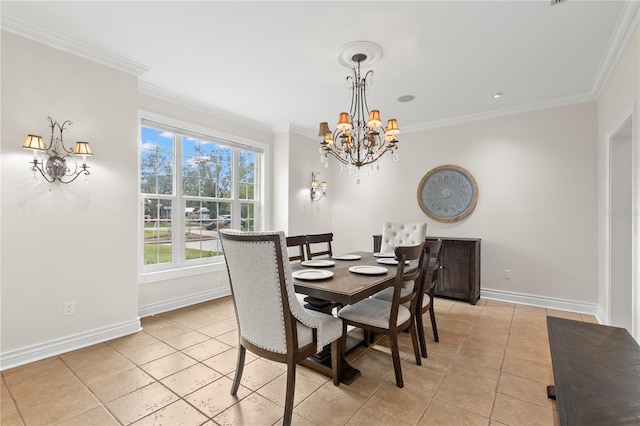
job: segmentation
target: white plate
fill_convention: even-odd
[[[391,258],[379,258],[378,260],[377,258],[377,263],[391,265],[396,265],[399,263],[398,260]],[[406,265],[410,263],[409,261],[405,261],[405,265]]]
[[[373,253],[374,258],[375,257],[384,258],[395,258],[395,253],[391,252],[381,252],[377,253]]]
[[[303,270],[293,272],[292,275],[294,278],[302,280],[320,280],[330,278],[333,276],[333,272],[326,270],[322,270],[309,269]]]
[[[358,266],[353,266],[349,268],[349,271],[360,274],[373,275],[377,275],[387,273],[388,271],[386,268],[377,266],[360,265]]]
[[[345,254],[337,256],[332,256],[332,259],[341,260],[357,260],[361,259],[361,256],[360,255],[352,254]]]
[[[302,261],[301,264],[302,266],[315,267],[327,267],[335,265],[335,262],[331,260],[315,260],[311,259],[313,260]]]

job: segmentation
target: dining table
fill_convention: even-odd
[[[297,293],[307,295],[305,307],[330,314],[342,306],[356,303],[392,285],[396,276],[397,264],[394,253],[352,252],[320,259],[313,259],[301,262],[295,262],[291,264],[294,286]],[[364,342],[361,336],[355,338],[347,336],[347,348],[341,361],[341,383],[350,384],[360,375],[360,371],[348,364],[344,356]],[[330,349],[328,345],[323,352],[303,364],[325,373],[330,372]],[[405,268],[405,273],[416,268],[418,263],[412,262]]]

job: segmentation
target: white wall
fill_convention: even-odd
[[[596,103],[586,103],[577,105],[534,112],[399,135],[399,162],[391,164],[390,158],[383,159],[383,170],[362,177],[359,186],[354,178],[338,172],[333,174],[332,206],[333,228],[337,236],[336,251],[369,250],[373,247],[371,235],[380,233],[382,221],[423,221],[428,223],[428,234],[434,236],[482,238],[481,286],[485,295],[509,298],[502,292],[523,294],[529,303],[546,303],[548,298],[566,300],[569,304],[561,307],[594,312],[597,299],[597,235],[597,196]],[[461,222],[443,223],[432,220],[423,213],[417,202],[417,187],[422,177],[433,167],[452,163],[467,169],[476,179],[479,189],[479,198],[475,211]],[[504,280],[504,269],[511,269],[512,280]]]
[[[71,349],[84,343],[129,333],[139,329],[136,275],[137,183],[137,77],[63,52],[6,32],[2,32],[2,72],[1,93],[2,111],[1,150],[1,291],[2,369],[30,358]],[[89,159],[92,174],[85,183],[83,177],[68,185],[46,183],[40,178],[34,179],[27,163],[33,156],[20,147],[28,133],[40,134],[47,142],[49,135],[47,115],[59,121],[72,120],[73,124],[65,133],[67,148],[79,140],[89,141],[96,156]],[[64,301],[75,301],[75,315],[63,316]]]
[[[607,262],[608,217],[607,192],[609,152],[609,144],[608,139],[630,114],[634,115],[635,134],[632,142],[635,153],[636,180],[635,185],[635,204],[633,214],[637,223],[637,213],[640,209],[640,199],[637,192],[639,187],[637,169],[640,163],[639,134],[640,116],[638,112],[638,99],[640,95],[640,33],[636,24],[636,29],[626,46],[599,97],[598,104],[598,241],[599,252],[598,273],[598,303],[603,309],[601,315],[606,323],[610,320],[608,286],[609,280]],[[640,309],[640,288],[637,274],[633,283],[635,287],[636,309]],[[636,251],[634,260],[636,267],[640,262],[640,253]],[[640,315],[637,316],[636,330],[640,330]],[[638,236],[636,227],[636,241]]]

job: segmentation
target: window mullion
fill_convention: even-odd
[[[186,257],[185,252],[185,203],[183,191],[183,158],[182,135],[175,133],[174,138],[175,166],[174,181],[174,197],[176,209],[173,215],[173,231],[172,233],[174,262],[180,263],[185,261]]]

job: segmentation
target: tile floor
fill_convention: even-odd
[[[285,388],[285,371],[282,365],[249,355],[241,387],[236,398],[229,394],[235,367],[237,335],[231,298],[225,298],[141,319],[144,330],[139,333],[2,372],[0,422],[3,426],[18,425],[272,425],[281,423]],[[440,342],[433,342],[428,314],[425,319],[429,356],[420,367],[415,365],[408,333],[402,337],[404,389],[396,388],[386,337],[369,347],[355,350],[347,359],[363,373],[353,384],[336,387],[325,377],[303,367],[298,367],[295,396],[294,425],[554,425],[558,423],[555,402],[546,398],[546,387],[553,380],[546,328],[546,314],[595,323],[595,317],[481,299],[477,305],[437,298],[435,303]]]

